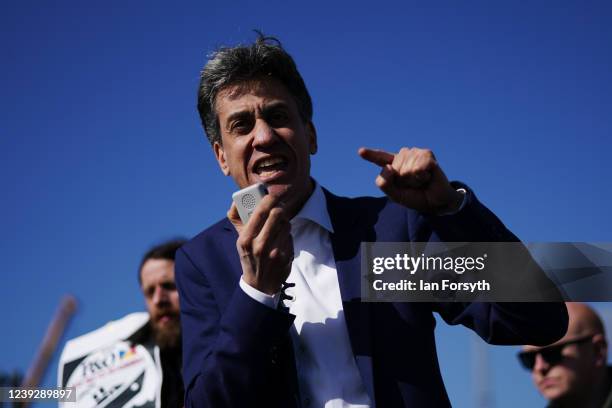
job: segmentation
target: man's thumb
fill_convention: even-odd
[[[387,195],[392,199],[395,194],[395,190],[394,181],[395,173],[391,165],[387,163],[382,169],[380,173],[376,179],[376,185]]]
[[[230,208],[227,212],[227,217],[239,233],[243,226],[241,219],[238,212],[236,204],[233,201],[232,204]]]

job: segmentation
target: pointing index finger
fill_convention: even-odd
[[[375,149],[363,148],[363,147],[359,149],[358,153],[362,158],[379,166],[383,167],[388,164],[392,163],[395,156],[391,153],[387,152],[383,150]]]

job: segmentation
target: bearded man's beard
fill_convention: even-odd
[[[153,325],[154,339],[160,350],[177,349],[181,347],[181,330],[180,321],[177,319],[172,319],[163,326],[156,324]]]

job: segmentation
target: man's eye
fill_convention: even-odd
[[[231,128],[232,132],[241,133],[246,133],[251,130],[250,129],[250,124],[248,121],[244,120],[240,120],[232,123]]]
[[[269,117],[269,119],[272,126],[283,126],[287,124],[289,117],[287,113],[283,111],[274,111]]]
[[[176,286],[175,283],[171,282],[167,282],[160,285],[166,290],[170,290],[168,291],[176,290]]]

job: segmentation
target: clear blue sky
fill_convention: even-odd
[[[342,195],[379,195],[374,183],[377,168],[356,156],[360,145],[396,150],[403,146],[431,147],[450,179],[462,180],[525,241],[611,241],[612,106],[612,5],[606,1],[494,2],[343,2],[180,2],[179,6],[163,2],[59,2],[10,0],[0,4],[0,181],[2,186],[0,213],[2,276],[0,298],[4,327],[0,341],[0,370],[26,369],[62,295],[69,292],[79,297],[80,309],[66,337],[74,337],[133,311],[144,310],[135,274],[140,257],[151,244],[179,235],[192,236],[225,214],[235,185],[220,174],[194,109],[198,75],[208,53],[216,47],[254,39],[253,28],[278,36],[296,60],[313,97],[320,149],[313,162],[313,174],[323,185]],[[441,324],[437,333],[443,372],[451,399],[457,407],[473,407],[471,332]],[[544,405],[514,358],[515,348],[489,348],[490,382],[497,407]],[[44,381],[53,385],[56,361]]]

